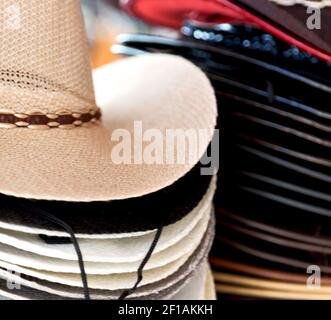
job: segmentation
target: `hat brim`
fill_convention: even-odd
[[[138,238],[131,239],[123,239],[127,242],[123,249],[117,250],[118,241],[106,242],[86,244],[84,246],[86,250],[82,249],[82,253],[85,259],[85,269],[87,274],[118,274],[126,272],[133,272],[137,270],[141,262],[139,258],[144,252],[144,248],[145,244],[135,247],[133,251],[127,249],[130,243],[139,242],[148,244],[148,237],[145,241]],[[42,255],[42,250],[38,251],[28,247],[27,243],[25,248],[18,249],[10,245],[0,244],[0,260],[26,267],[41,270],[53,272],[72,273],[76,274],[80,273],[79,267],[76,260],[72,259],[62,259],[61,257],[53,258],[46,255]],[[192,230],[183,232],[182,227],[178,226],[177,230],[181,234],[181,238],[175,243],[169,246],[167,242],[161,244],[164,250],[160,250],[152,255],[145,267],[144,270],[148,270],[162,266],[180,258],[186,254],[197,248],[208,226],[210,211],[210,206],[207,206],[199,220],[195,221],[195,225]],[[114,256],[110,256],[101,258],[108,261],[100,261],[100,257],[96,257],[92,262],[89,254],[92,248],[101,256],[113,250],[118,253],[117,260],[120,259],[121,262],[116,261]],[[41,243],[44,249],[48,247],[51,252],[53,248],[58,246],[46,245]],[[129,255],[125,251],[131,255],[134,260],[129,259]],[[166,234],[165,240],[169,237]],[[66,246],[65,251],[69,250]],[[167,230],[163,230],[168,234]]]
[[[187,275],[183,278],[179,272],[176,272],[177,278],[175,282],[167,280],[172,277],[170,277],[145,287],[149,287],[147,294],[141,294],[138,296],[133,297],[133,295],[128,298],[130,300],[163,300],[168,299],[175,300],[186,298],[188,295],[192,298],[201,299],[201,290],[205,290],[205,284],[201,282],[205,280],[207,271],[204,264],[198,266],[198,270]],[[82,299],[84,298],[80,292],[81,290],[68,287],[64,290],[57,290],[38,284],[41,282],[34,278],[24,279],[20,279],[21,283],[21,287],[17,296],[12,294],[13,292],[7,288],[7,281],[1,278],[8,276],[8,279],[14,280],[6,270],[2,275],[0,269],[0,300],[7,297],[7,299],[20,300],[26,299],[31,300],[63,300]],[[90,292],[92,300],[117,300],[123,290],[112,291],[96,290],[91,289]]]
[[[89,287],[95,289],[111,290],[128,289],[134,284],[137,276],[135,272],[131,273],[105,275],[88,275]],[[56,273],[44,272],[15,265],[1,261],[1,266],[19,273],[49,281],[75,287],[81,287],[81,280],[79,275],[74,275],[66,273]],[[190,255],[189,254],[165,266],[144,272],[144,279],[140,284],[145,285],[162,280],[174,273],[177,270],[187,261]]]
[[[197,267],[207,255],[210,249],[214,235],[214,227],[215,225],[214,216],[212,215],[208,228],[203,237],[202,241],[197,248],[190,253],[173,262],[158,268],[150,270],[144,271],[144,278],[137,292],[138,296],[140,291],[149,288],[148,290],[152,289],[155,283],[167,279],[167,278],[172,279],[167,286],[172,285],[181,279],[186,277],[197,268]],[[43,272],[32,269],[19,266],[0,261],[1,268],[8,268],[11,270],[18,272],[25,278],[26,276],[45,281],[49,282],[52,288],[55,285],[70,286],[74,288],[81,288],[82,284],[79,276],[66,273],[61,273]],[[128,273],[109,275],[106,276],[88,275],[89,286],[91,289],[102,290],[118,290],[131,287],[136,278],[136,272],[132,273]]]
[[[214,222],[209,226],[209,230],[205,235],[203,240],[196,250],[185,263],[175,272],[169,276],[159,281],[138,287],[136,291],[128,299],[147,299],[153,297],[153,299],[160,299],[169,298],[175,294],[192,279],[197,271],[204,265],[214,237]],[[81,299],[85,297],[82,294],[82,289],[44,280],[21,274],[19,278],[23,287],[26,289],[24,295],[21,289],[16,297],[11,295],[18,292],[5,290],[1,292],[5,297],[13,299],[34,299],[38,298],[49,299]],[[118,299],[123,290],[108,290],[94,289],[90,288],[91,299]],[[0,278],[14,280],[18,276],[5,270],[0,269]],[[8,287],[6,285],[4,289]]]
[[[79,244],[83,255],[84,261],[104,263],[132,263],[141,261],[148,249],[155,235],[150,233],[137,237],[129,237],[121,239],[80,239]],[[29,235],[24,233],[1,230],[0,235],[0,242],[24,251],[33,253],[47,257],[75,261],[77,260],[76,254],[72,244],[64,244],[58,245],[45,243],[42,239],[35,235]],[[210,212],[210,202],[203,207],[202,212],[197,212],[196,217],[192,222],[185,220],[187,225],[180,222],[165,228],[155,249],[154,254],[161,252],[172,246],[177,244],[186,237],[190,237],[192,244],[188,243],[190,247],[199,241],[208,223]]]
[[[157,54],[122,60],[100,69],[95,74],[96,96],[103,113],[103,125],[94,125],[67,130],[61,129],[38,130],[22,128],[12,129],[1,129],[0,142],[1,153],[0,158],[0,193],[25,198],[50,200],[77,201],[83,202],[122,199],[141,196],[161,189],[173,183],[186,173],[199,161],[211,140],[216,122],[217,109],[215,96],[211,84],[202,71],[186,60],[174,56]],[[156,129],[161,132],[165,143],[167,129],[203,129],[203,134],[199,135],[199,147],[194,160],[186,149],[186,158],[191,160],[183,164],[116,164],[113,160],[113,151],[118,142],[112,141],[111,134],[117,129],[126,129],[134,138],[134,121],[142,121],[143,130]]]
[[[68,233],[64,231],[61,227],[41,218],[30,208],[31,204],[54,215],[71,226],[77,238],[104,239],[140,236],[156,229],[175,223],[188,215],[207,197],[212,199],[215,189],[215,177],[200,175],[200,166],[198,165],[183,177],[171,185],[157,192],[140,197],[130,199],[101,202],[83,203],[55,201],[35,201],[0,195],[0,228],[34,234],[56,237],[69,237]]]
[[[207,300],[217,300],[215,284],[213,276],[210,265],[208,264],[207,276],[206,279],[205,286],[204,299]]]
[[[328,28],[316,28],[312,30],[308,28],[307,21],[310,15],[307,9],[310,6],[300,5],[286,5],[284,6],[280,3],[261,0],[238,0],[239,4],[245,9],[256,15],[256,23],[268,31],[293,45],[295,45],[308,52],[319,57],[324,60],[330,61],[331,57],[330,34],[324,30]],[[321,12],[321,19],[325,24],[330,18],[331,12],[328,8],[324,8]],[[310,8],[314,8],[312,1]]]
[[[327,61],[331,61],[331,55],[330,36],[326,28],[316,28],[312,31],[307,27],[306,22],[309,16],[305,5],[294,5],[293,0],[283,7],[280,3],[274,3],[270,1],[260,0],[239,0],[235,1],[227,0],[216,0],[207,2],[203,0],[183,0],[179,2],[175,0],[163,1],[135,0],[129,0],[122,3],[125,10],[132,15],[136,16],[151,24],[160,25],[177,29],[180,29],[185,21],[192,20],[216,24],[230,22],[237,22],[253,24],[273,34],[279,38],[323,60]],[[321,13],[321,21],[330,21],[331,10],[325,6]],[[323,4],[318,1],[309,1],[312,8]]]

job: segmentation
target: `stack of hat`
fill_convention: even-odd
[[[205,71],[212,81],[219,101],[220,151],[220,175],[216,200],[217,222],[217,236],[213,251],[212,264],[220,298],[262,298],[327,299],[331,298],[330,273],[330,230],[331,204],[330,189],[331,177],[330,166],[331,129],[329,103],[331,96],[330,69],[331,53],[328,29],[331,12],[327,1],[312,1],[305,3],[317,8],[324,7],[321,11],[321,28],[312,31],[305,25],[309,16],[304,5],[286,6],[296,1],[254,1],[247,0],[233,1],[213,0],[206,2],[197,0],[180,4],[173,2],[164,6],[142,0],[129,2],[129,11],[151,22],[178,28],[182,26],[182,36],[176,39],[145,35],[124,35],[119,38],[120,45],[114,47],[115,51],[131,55],[146,52],[166,52],[181,55],[191,60]],[[188,17],[196,20],[183,22]],[[159,16],[151,14],[159,11]]]
[[[97,70],[94,75],[97,104],[95,100],[86,40],[79,1],[38,0],[0,0],[0,54],[1,58],[0,101],[0,295],[14,299],[170,299],[214,299],[214,293],[210,270],[206,259],[213,239],[214,225],[212,200],[217,179],[211,175],[202,175],[199,162],[211,141],[216,120],[216,102],[213,90],[206,76],[194,65],[179,57],[157,54],[139,58],[129,58]],[[180,164],[154,161],[150,137],[142,141],[140,134],[156,130],[162,138],[153,140],[153,150],[161,150],[166,144],[165,135],[170,129],[200,130],[197,153],[187,148],[182,153],[191,160]],[[136,160],[142,153],[149,155],[149,163]],[[135,120],[142,125],[142,131],[136,131]],[[167,150],[163,159],[169,155]]]

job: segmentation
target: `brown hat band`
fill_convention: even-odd
[[[12,129],[13,128],[45,129],[59,128],[62,129],[69,129],[79,127],[85,124],[92,123],[97,123],[101,118],[101,111],[99,108],[95,108],[85,112],[70,112],[66,111],[53,113],[31,112],[33,113],[17,113],[10,111],[6,111],[4,112],[0,110],[0,128]]]

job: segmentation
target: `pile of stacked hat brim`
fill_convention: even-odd
[[[98,108],[95,103],[86,37],[78,0],[68,0],[64,6],[61,0],[30,1],[22,0],[20,4],[20,17],[24,32],[10,29],[0,35],[0,54],[3,68],[2,73],[0,103],[10,109],[0,111],[0,193],[0,296],[12,299],[214,299],[215,291],[207,259],[214,235],[214,220],[212,200],[216,187],[216,177],[201,174],[199,161],[210,144],[216,123],[217,107],[214,92],[208,78],[190,62],[178,57],[158,54],[139,58],[128,58],[98,70],[93,74]],[[140,121],[144,129],[157,129],[163,136],[158,143],[163,145],[166,129],[204,129],[204,134],[199,136],[199,151],[183,164],[114,163],[112,153],[118,145],[111,137],[115,129],[124,130],[132,138],[134,134],[134,121]],[[0,19],[3,11],[11,5],[11,0],[0,0]]]
[[[240,24],[219,24],[214,26],[189,22],[182,27],[182,35],[177,39],[147,35],[124,35],[119,38],[119,45],[114,46],[114,51],[122,54],[135,55],[147,52],[166,52],[183,56],[191,60],[206,72],[214,86],[219,104],[220,150],[220,167],[216,203],[217,231],[212,260],[217,290],[220,298],[331,299],[330,272],[331,234],[330,229],[331,207],[330,203],[331,161],[330,157],[331,135],[329,102],[331,96],[330,65],[256,27]]]
[[[71,242],[70,235],[58,225],[36,213],[43,211],[63,221],[72,228],[78,241],[83,258],[86,272],[90,298],[95,299],[117,299],[137,282],[137,271],[150,248],[158,230],[162,227],[162,233],[152,254],[143,270],[143,278],[138,288],[128,295],[126,299],[212,299],[214,295],[208,267],[206,260],[213,238],[214,226],[212,200],[215,189],[215,179],[208,176],[201,176],[198,166],[171,186],[155,193],[134,199],[92,203],[73,203],[21,200],[1,195],[0,243],[0,293],[6,297],[20,299],[72,299],[83,298],[81,271],[77,262],[77,255]],[[8,280],[12,284],[8,288]]]

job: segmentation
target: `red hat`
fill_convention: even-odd
[[[145,21],[152,24],[161,25],[173,28],[180,28],[185,20],[189,19],[194,20],[213,23],[232,22],[242,22],[254,24],[271,33],[283,40],[321,59],[331,62],[331,34],[327,24],[331,22],[331,0],[325,0],[226,0],[165,0],[161,1],[157,0],[126,0],[122,2],[124,8],[131,14],[141,18]],[[308,23],[313,21],[313,25]]]

